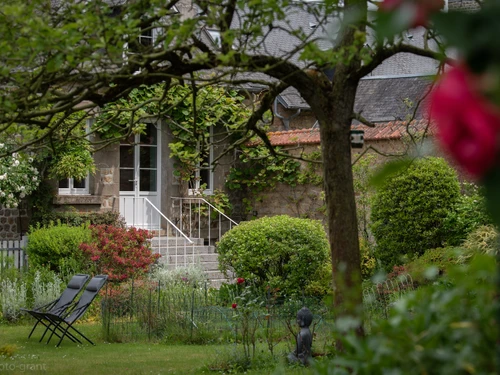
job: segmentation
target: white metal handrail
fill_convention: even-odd
[[[222,224],[222,220],[225,219],[229,225],[229,230],[238,225],[238,223],[225,214],[212,204],[205,199],[200,197],[172,197],[173,202],[178,202],[178,211],[173,213],[174,217],[179,220],[179,224],[180,228],[191,236],[195,233],[195,236],[202,238],[208,237],[208,243],[213,240],[212,235],[214,232],[211,225],[216,221],[212,219],[212,212],[215,212],[218,216],[218,223],[217,227],[218,231],[218,236],[216,237],[216,241],[220,240],[225,231]],[[207,213],[202,212],[202,205],[207,207]],[[202,221],[206,220],[205,224],[202,227]],[[204,232],[202,235],[202,229]]]
[[[153,209],[171,225],[179,234],[191,244],[194,244],[194,242],[181,231],[183,230],[180,229],[167,217],[148,199],[147,198],[143,198]]]

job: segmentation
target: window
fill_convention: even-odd
[[[89,194],[89,185],[88,181],[89,179],[88,177],[82,180],[77,180],[72,178],[60,180],[59,183],[59,195],[84,195]]]
[[[142,28],[141,33],[135,41],[130,41],[127,47],[129,53],[142,53],[147,52],[154,48],[158,46],[157,42],[162,33],[163,28],[159,26],[162,25],[164,28],[169,22],[169,16],[173,16],[179,14],[177,7],[173,6],[169,11],[168,15],[154,25],[158,26],[156,27],[150,25]]]
[[[221,46],[221,34],[219,30],[209,29],[207,29],[205,30],[211,41],[215,47],[220,48]]]
[[[132,53],[136,53],[143,52],[154,47],[155,37],[156,37],[154,29],[147,27],[149,28],[144,28],[141,32],[141,34],[134,42],[130,42],[128,46],[128,51]]]
[[[89,195],[89,177],[87,174],[87,177],[81,180],[79,180],[72,178],[64,179],[59,181],[58,186],[58,195]],[[94,121],[93,117],[86,120],[85,128],[87,134],[88,134]]]

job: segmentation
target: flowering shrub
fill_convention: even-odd
[[[38,170],[32,166],[33,159],[22,153],[14,153],[0,159],[0,204],[2,204],[7,208],[16,208],[20,200],[29,195],[38,187],[40,180]],[[0,154],[8,152],[10,147],[0,142]]]
[[[468,173],[477,178],[481,177],[494,166],[499,149],[497,134],[500,132],[500,111],[491,104],[481,93],[479,89],[479,77],[473,75],[467,67],[461,64],[454,67],[444,75],[432,94],[430,108],[431,117],[437,122],[439,139],[443,146]]]
[[[160,255],[152,253],[148,241],[151,237],[150,233],[147,230],[132,228],[127,229],[103,225],[90,226],[93,241],[89,243],[83,243],[79,246],[83,253],[91,263],[95,272],[108,275],[110,281],[123,281],[128,279],[137,277],[147,272],[149,267],[157,260]]]

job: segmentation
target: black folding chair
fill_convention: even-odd
[[[62,315],[47,313],[44,314],[44,318],[51,322],[48,328],[52,332],[47,342],[47,345],[54,334],[60,338],[59,342],[56,346],[60,345],[64,337],[68,337],[71,341],[81,343],[81,341],[69,330],[71,330],[77,333],[91,344],[95,345],[94,343],[73,326],[73,325],[87,310],[106,282],[108,277],[107,275],[97,275],[90,280],[76,305],[68,311]]]
[[[34,317],[36,321],[28,337],[29,339],[36,328],[40,323],[46,327],[45,331],[40,341],[42,341],[51,322],[46,321],[44,315],[46,313],[50,313],[54,315],[62,315],[71,307],[73,302],[88,280],[90,275],[82,274],[75,274],[72,278],[59,298],[45,305],[32,310],[28,309],[21,309]]]

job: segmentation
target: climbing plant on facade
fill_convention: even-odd
[[[204,156],[215,138],[221,140],[236,137],[235,133],[246,132],[243,127],[252,111],[244,103],[245,97],[235,90],[221,86],[207,85],[196,87],[179,81],[167,89],[165,85],[161,84],[148,86],[144,85],[132,90],[129,95],[105,106],[97,120],[94,130],[107,140],[121,139],[135,133],[141,133],[144,129],[146,122],[161,119],[165,120],[170,128],[175,140],[169,144],[170,156],[176,159],[176,175],[183,181],[189,181],[192,177],[195,170],[204,160]]]

